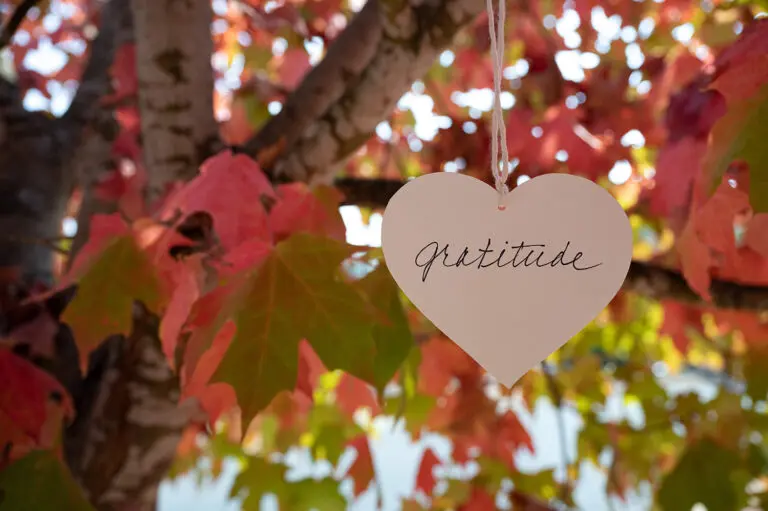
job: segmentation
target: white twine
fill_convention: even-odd
[[[506,129],[503,119],[503,112],[500,99],[501,91],[501,83],[504,61],[504,37],[506,0],[499,0],[498,26],[494,28],[494,16],[493,0],[486,0],[490,41],[490,49],[492,61],[494,80],[494,102],[492,113],[491,169],[495,182],[495,187],[499,195],[499,209],[504,209],[503,200],[509,190],[506,184],[509,174],[509,162],[506,138]],[[499,161],[499,151],[501,155],[501,165]]]

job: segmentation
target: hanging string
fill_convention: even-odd
[[[492,110],[491,151],[491,169],[499,199],[499,209],[504,209],[503,200],[509,190],[506,184],[509,174],[509,162],[506,138],[506,129],[503,118],[503,112],[500,101],[502,77],[504,65],[504,36],[506,0],[499,0],[499,9],[497,27],[494,26],[495,16],[493,6],[493,0],[486,0],[490,41],[490,48],[494,79],[494,102]],[[499,162],[499,153],[501,153],[501,162]]]

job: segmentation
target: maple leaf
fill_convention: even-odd
[[[654,177],[655,186],[649,193],[649,209],[652,214],[663,216],[676,215],[685,219],[689,212],[691,196],[696,178],[701,169],[701,159],[706,147],[706,142],[691,137],[687,137],[678,141],[667,144],[661,150],[656,161],[656,173]]]
[[[727,109],[713,127],[709,147],[704,160],[704,172],[709,177],[710,189],[715,189],[733,162],[745,162],[748,166],[750,175],[749,202],[756,213],[768,212],[768,177],[765,173],[765,163],[768,159],[768,146],[764,142],[765,137],[764,120],[768,114],[768,61],[765,53],[757,50],[768,47],[768,23],[761,19],[749,28],[727,51],[722,53],[716,63],[716,70],[711,88],[721,93],[725,98]]]
[[[453,377],[460,375],[475,375],[482,372],[480,366],[458,346],[444,336],[435,336],[425,343],[421,343],[421,361],[419,367],[419,387],[421,391],[431,395],[441,395]]]
[[[144,213],[144,188],[148,180],[146,172],[140,164],[131,175],[126,176],[119,168],[103,175],[94,186],[93,193],[101,200],[117,203],[121,212],[129,218],[140,218]]]
[[[48,439],[44,437],[46,427],[51,421],[58,432],[62,418],[67,417],[72,418],[73,410],[70,398],[59,382],[53,377],[22,357],[16,355],[6,348],[0,347],[0,423],[0,444],[10,449],[11,460],[32,447],[54,447],[46,444]],[[55,408],[59,408],[61,413],[51,415]],[[0,459],[0,469],[4,463]]]
[[[178,338],[190,313],[195,302],[199,298],[200,286],[198,280],[198,274],[186,265],[180,265],[175,276],[172,294],[161,320],[159,333],[164,353],[169,361],[173,361]]]
[[[354,251],[351,247],[327,238],[320,238],[306,234],[298,234],[278,244],[258,270],[245,280],[240,292],[242,297],[230,312],[237,327],[237,332],[212,380],[228,383],[235,389],[245,424],[266,406],[279,391],[292,389],[296,385],[299,341],[307,339],[328,369],[342,369],[367,381],[372,381],[375,349],[371,328],[379,320],[368,304],[354,288],[338,279],[339,265]]]
[[[60,318],[72,328],[80,350],[81,359],[85,362],[90,352],[109,335],[120,334],[128,335],[132,324],[133,301],[140,301],[151,310],[159,312],[165,301],[159,279],[154,268],[143,251],[139,248],[133,235],[129,234],[115,238],[94,259],[79,279],[77,293]]]
[[[765,258],[768,258],[768,214],[758,214],[753,216],[748,225],[744,240],[744,245],[750,248]]]
[[[381,263],[378,267],[359,282],[359,287],[377,309],[387,318],[387,323],[374,324],[373,331],[373,336],[376,347],[376,363],[374,367],[374,387],[381,392],[407,357],[414,345],[413,336],[410,330],[408,322],[400,297],[400,292],[398,287],[385,265]]]
[[[497,447],[506,447],[506,450],[510,455],[505,456],[508,465],[514,467],[514,459],[511,454],[521,448],[525,449],[532,454],[534,453],[534,446],[531,437],[515,413],[508,410],[505,414],[498,418],[496,435],[494,439],[497,443]]]
[[[764,400],[768,394],[768,374],[765,370],[766,364],[768,364],[768,348],[764,345],[758,346],[751,346],[747,357],[745,357],[744,370],[744,377],[747,383],[746,392],[750,397],[756,401]]]
[[[285,479],[286,468],[280,464],[272,463],[263,458],[257,457],[248,457],[246,468],[239,473],[230,491],[231,497],[238,497],[247,488],[247,495],[242,503],[243,511],[259,511],[261,507],[261,500],[264,494],[272,493],[280,500],[284,499],[287,492],[288,485]]]
[[[234,407],[237,403],[233,388],[225,383],[218,383],[208,384],[228,349],[235,332],[235,325],[231,322],[226,322],[216,336],[211,347],[201,357],[190,376],[182,385],[182,399],[193,397],[198,399],[202,409],[206,412],[210,423],[215,423],[218,417],[223,413]]]
[[[496,501],[493,495],[489,494],[485,489],[477,486],[473,486],[469,499],[459,508],[459,511],[487,511],[496,508]]]
[[[368,439],[366,435],[359,435],[348,444],[356,449],[357,456],[354,462],[350,467],[347,473],[354,481],[354,496],[356,497],[363,493],[368,487],[373,479],[375,471],[369,445]]]
[[[745,192],[733,186],[724,178],[719,188],[707,202],[693,213],[679,240],[678,245],[683,273],[690,286],[706,300],[711,300],[709,289],[711,280],[710,270],[722,265],[723,261],[732,260],[737,257],[734,228],[734,220],[736,215],[748,210],[748,206]]]
[[[351,375],[343,373],[335,390],[336,403],[339,407],[348,417],[353,418],[356,411],[361,408],[368,408],[373,416],[377,415],[381,411],[375,395],[372,389],[363,381]]]
[[[295,391],[305,394],[308,398],[312,398],[314,389],[320,376],[328,371],[320,359],[306,340],[301,340],[299,347],[298,374]]]
[[[327,186],[316,186],[312,189],[303,183],[292,183],[279,186],[276,190],[277,201],[270,211],[269,216],[270,225],[276,240],[284,239],[296,232],[303,232],[326,236],[342,241],[346,240],[346,228],[339,211],[339,206],[342,195],[337,189]]]
[[[253,134],[254,130],[249,120],[246,106],[244,101],[239,98],[235,98],[230,108],[230,117],[226,122],[222,123],[220,130],[223,138],[228,144],[233,146],[244,144]]]
[[[244,500],[242,506],[243,511],[259,511],[261,507],[261,499],[266,494],[273,494],[277,498],[280,508],[301,511],[337,511],[346,507],[345,499],[338,493],[338,484],[335,480],[328,478],[320,480],[307,479],[290,483],[285,480],[286,468],[279,464],[269,462],[263,458],[255,457],[247,457],[247,467],[237,477],[229,495],[236,498],[247,489],[247,495]]]
[[[266,241],[271,241],[272,237],[267,221],[267,214],[262,204],[263,197],[275,199],[274,190],[257,163],[244,154],[234,154],[230,151],[224,151],[206,160],[202,165],[199,175],[167,199],[163,205],[162,218],[176,217],[180,211],[185,216],[197,211],[205,211],[213,217],[216,233],[223,247],[229,249],[255,238]]]
[[[125,221],[119,213],[106,215],[98,214],[92,216],[90,222],[89,237],[87,241],[77,254],[71,265],[69,272],[62,278],[63,286],[67,285],[79,276],[82,275],[94,258],[98,257],[105,247],[109,245],[115,238],[129,234],[131,231],[130,227]]]
[[[287,50],[279,59],[279,72],[280,82],[289,90],[294,89],[311,66],[308,53],[302,48],[293,48]]]
[[[659,333],[669,335],[672,339],[675,346],[681,353],[687,353],[690,342],[689,331],[694,331],[703,333],[702,320],[702,313],[699,309],[674,301],[668,300],[663,302],[664,310],[664,320],[661,326]]]
[[[77,482],[73,479],[69,470],[51,451],[39,450],[30,453],[12,464],[0,472],[0,509],[18,511],[38,511],[46,509],[65,509],[69,511],[93,511],[93,508],[83,494]]]
[[[434,467],[441,464],[442,462],[435,454],[431,448],[426,448],[423,454],[419,467],[416,479],[415,490],[420,490],[426,495],[431,495],[436,481],[433,471]]]
[[[736,487],[737,479],[732,476],[739,466],[738,454],[721,446],[712,439],[705,438],[688,446],[672,471],[665,476],[658,491],[658,502],[661,508],[666,511],[689,509],[700,503],[712,511],[726,511],[740,508],[739,503],[739,493],[744,489]]]

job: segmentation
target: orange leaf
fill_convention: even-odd
[[[367,436],[363,434],[356,437],[348,444],[357,450],[357,457],[346,475],[353,477],[354,482],[354,496],[357,497],[367,489],[373,479],[375,472],[371,453]]]

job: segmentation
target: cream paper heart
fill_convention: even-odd
[[[382,246],[386,263],[398,286],[421,312],[506,387],[511,387],[520,377],[568,341],[598,315],[619,290],[627,274],[632,258],[632,230],[625,212],[609,192],[587,179],[565,174],[545,174],[520,185],[506,196],[500,211],[497,190],[477,179],[459,174],[439,172],[413,179],[393,196],[385,210],[382,227]]]

